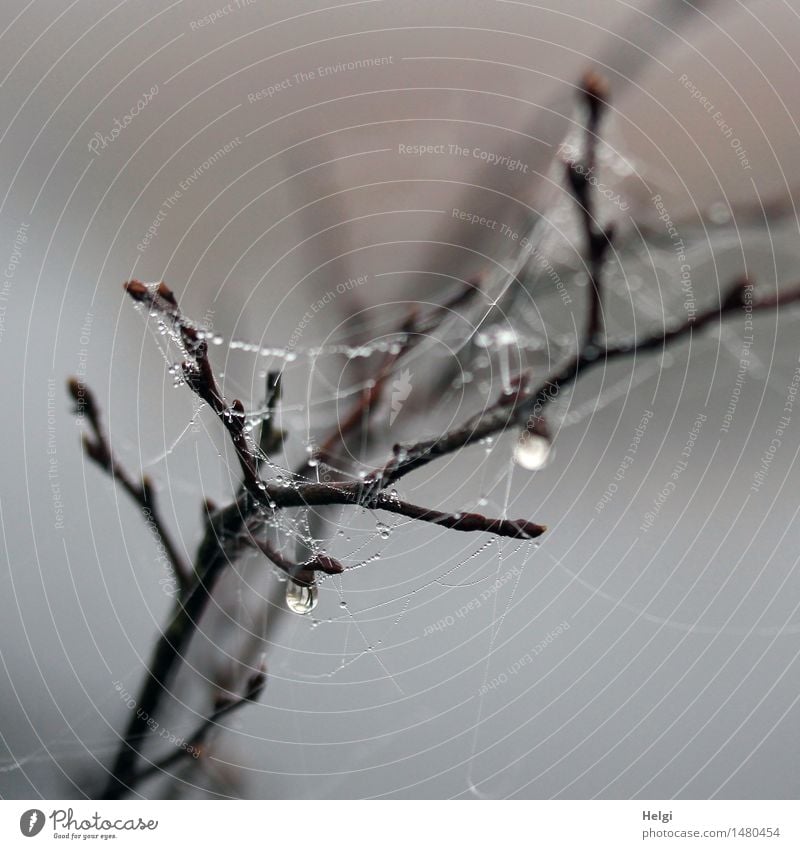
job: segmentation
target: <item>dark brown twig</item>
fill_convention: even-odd
[[[327,555],[318,554],[305,562],[297,563],[286,557],[273,545],[269,541],[251,536],[249,543],[260,551],[275,565],[283,571],[298,584],[311,585],[314,581],[315,573],[320,572],[330,575],[340,574],[345,571],[344,566],[336,559]]]
[[[131,717],[104,792],[104,798],[118,798],[137,784],[136,764],[148,730],[147,719],[155,714],[174,677],[179,661],[198,625],[216,584],[226,567],[234,562],[244,547],[251,545],[259,517],[270,516],[279,508],[313,505],[342,504],[362,505],[365,499],[363,483],[335,485],[308,483],[293,487],[268,486],[259,476],[259,457],[246,433],[244,407],[237,401],[227,405],[214,377],[203,332],[181,314],[174,295],[163,283],[153,288],[133,280],[124,287],[135,301],[146,304],[165,319],[185,354],[184,372],[188,386],[211,407],[230,435],[243,473],[242,489],[234,502],[222,510],[205,509],[208,520],[205,535],[196,555],[196,578],[177,597],[174,611],[153,652],[137,704],[139,708]],[[312,583],[317,570],[333,574],[341,570],[341,563],[320,554],[306,563],[297,564],[284,559],[273,546],[258,546],[280,568],[292,573],[296,583]],[[474,517],[460,524],[447,519],[447,515],[406,504],[403,509],[415,517],[465,530],[485,530]],[[267,401],[270,429],[266,436],[262,425],[260,448],[265,451],[284,437],[271,426],[280,383],[275,379]],[[491,531],[519,537],[524,523],[485,519],[485,524]],[[396,503],[380,493],[377,499],[371,497],[372,504],[397,513]]]
[[[108,437],[102,426],[98,404],[90,388],[73,377],[68,382],[68,390],[76,405],[75,412],[85,417],[89,425],[90,434],[83,434],[82,441],[84,452],[91,459],[125,490],[141,509],[147,524],[159,544],[163,546],[180,587],[186,588],[191,580],[191,569],[184,561],[171,537],[157,508],[154,486],[148,477],[144,475],[138,483],[133,478],[117,460],[112,451]]]
[[[204,744],[209,734],[219,727],[220,720],[247,704],[256,702],[262,693],[267,682],[266,668],[264,664],[249,678],[243,694],[238,696],[225,692],[218,697],[211,713],[205,718],[200,726],[185,744],[160,761],[153,763],[142,769],[133,777],[133,782],[138,783],[154,775],[165,771],[190,755],[194,757],[202,757]]]
[[[600,139],[599,129],[608,101],[608,87],[604,79],[592,71],[584,76],[581,87],[583,99],[588,116],[585,131],[583,156],[567,159],[565,163],[567,179],[581,214],[589,275],[589,294],[590,304],[585,332],[586,343],[590,345],[598,345],[603,332],[602,311],[602,289],[601,278],[602,268],[613,237],[613,228],[600,228],[597,219],[592,180],[597,166],[597,147]]]
[[[195,630],[220,575],[245,547],[256,547],[297,583],[311,585],[319,572],[336,575],[345,567],[323,554],[299,563],[292,561],[259,535],[280,509],[296,507],[350,505],[378,509],[459,531],[477,531],[524,539],[538,537],[546,528],[525,520],[492,519],[473,513],[445,513],[409,503],[386,491],[392,483],[427,464],[512,427],[546,434],[543,411],[561,389],[575,382],[600,363],[660,349],[743,309],[761,312],[800,302],[800,287],[779,294],[754,297],[753,288],[747,280],[737,281],[717,304],[670,328],[628,342],[609,344],[603,329],[603,266],[614,234],[597,222],[591,176],[597,162],[598,131],[607,100],[607,88],[597,76],[587,74],[581,87],[588,116],[583,157],[565,162],[567,179],[581,216],[590,286],[586,322],[573,355],[541,384],[528,375],[517,375],[511,392],[505,393],[463,424],[435,438],[395,446],[389,459],[361,480],[326,482],[307,480],[308,463],[298,470],[300,479],[284,486],[267,483],[260,476],[260,458],[280,447],[283,436],[274,426],[274,413],[280,387],[276,379],[267,394],[267,416],[263,419],[258,451],[246,431],[244,406],[238,400],[228,405],[217,384],[209,359],[205,334],[181,313],[174,295],[163,283],[152,287],[134,280],[125,285],[131,297],[159,316],[184,354],[183,370],[188,386],[212,408],[231,438],[242,472],[242,487],[232,505],[210,514],[206,532],[196,557],[196,579],[179,595],[173,615],[157,645],[138,701],[143,714],[151,717],[168,691],[179,661]],[[151,772],[176,762],[179,752],[137,773],[136,766],[148,725],[133,716],[109,778],[106,797],[117,797]],[[317,458],[327,460],[345,440],[366,425],[398,357],[386,357],[371,387],[362,394],[350,413],[321,445]],[[448,311],[474,295],[474,287],[439,309],[423,324],[415,315],[406,319],[406,349],[414,335],[434,329]],[[86,451],[134,494],[140,490],[117,469],[106,443],[96,439]],[[244,701],[217,706],[192,739],[201,742],[221,715]]]
[[[433,520],[431,512],[404,502],[397,502],[380,492],[390,481],[373,477],[362,481],[338,483],[298,482],[290,486],[278,486],[264,482],[259,475],[259,461],[245,428],[245,412],[241,401],[235,399],[229,407],[216,382],[208,356],[208,344],[193,323],[182,315],[172,292],[163,282],[155,286],[148,286],[138,281],[129,281],[124,287],[135,301],[146,304],[150,310],[160,314],[171,323],[175,340],[181,344],[186,358],[182,367],[189,387],[211,407],[230,435],[243,473],[243,488],[270,515],[278,509],[293,507],[343,505],[365,506],[402,514],[406,507],[412,510],[411,518],[441,523],[440,516]],[[519,526],[524,520],[509,524],[487,518],[485,522],[498,529],[495,533],[507,532],[513,536],[519,536]],[[466,529],[453,522],[453,529]],[[468,530],[479,530],[477,523]]]

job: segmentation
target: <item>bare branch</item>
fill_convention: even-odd
[[[214,709],[185,744],[160,761],[150,764],[141,770],[132,778],[137,784],[157,773],[164,772],[188,756],[201,757],[204,753],[204,744],[210,733],[219,727],[220,720],[249,703],[257,702],[268,681],[264,662],[248,680],[244,693],[238,697],[227,692],[220,694],[215,703]]]
[[[99,409],[94,395],[86,384],[72,377],[68,382],[68,389],[76,405],[76,413],[85,416],[92,434],[83,434],[82,442],[85,454],[112,477],[130,496],[139,506],[150,529],[158,543],[162,545],[173,569],[180,586],[185,589],[191,581],[191,570],[180,554],[168,531],[156,505],[155,489],[150,479],[144,475],[138,483],[133,478],[116,459],[112,451],[108,437],[102,426]]]
[[[746,278],[735,282],[719,303],[676,325],[638,339],[609,344],[603,329],[603,268],[614,233],[597,222],[592,175],[597,163],[598,132],[608,101],[607,86],[598,76],[588,73],[580,86],[587,113],[586,136],[582,154],[564,162],[567,180],[581,218],[590,286],[586,321],[574,353],[543,382],[526,373],[516,376],[510,389],[458,427],[436,437],[394,447],[388,460],[361,480],[324,482],[306,479],[311,466],[306,462],[290,485],[267,484],[260,476],[260,458],[279,449],[284,436],[275,426],[275,411],[280,391],[279,377],[270,374],[258,450],[248,435],[242,402],[227,403],[217,383],[209,359],[205,332],[181,314],[172,291],[163,283],[149,286],[134,280],[124,285],[129,295],[161,320],[184,354],[183,372],[189,388],[209,405],[230,436],[242,471],[242,485],[233,503],[221,510],[206,509],[209,520],[195,560],[195,579],[185,587],[152,656],[135,715],[130,722],[106,788],[106,798],[117,798],[143,778],[174,763],[183,753],[177,752],[137,773],[137,761],[148,729],[146,719],[158,709],[222,572],[248,547],[256,548],[296,583],[311,587],[318,573],[340,574],[345,566],[327,555],[316,555],[303,562],[293,562],[260,536],[279,509],[349,505],[381,510],[455,530],[484,532],[520,539],[532,539],[542,534],[546,527],[526,520],[493,519],[474,513],[446,513],[406,502],[386,490],[392,483],[427,464],[511,427],[546,434],[543,411],[561,388],[576,382],[598,364],[661,349],[742,310],[764,312],[800,302],[800,286],[778,294],[757,296]],[[351,411],[322,444],[316,459],[329,460],[344,441],[368,426],[397,360],[424,335],[437,327],[451,311],[467,303],[480,290],[475,283],[423,320],[412,312],[401,329],[403,345],[399,353],[386,356],[369,388],[360,395]],[[86,451],[143,505],[153,503],[146,480],[139,486],[117,466],[101,430],[93,398],[83,407],[96,438],[86,441]],[[250,699],[245,696],[218,704],[191,739],[200,745],[220,717]]]
[[[380,491],[396,477],[373,476],[363,481],[337,483],[299,482],[287,487],[267,484],[259,476],[257,455],[251,445],[245,427],[245,414],[243,405],[237,400],[229,407],[216,383],[208,356],[207,344],[194,324],[182,315],[172,292],[163,282],[152,288],[138,281],[130,281],[124,287],[136,301],[146,303],[151,310],[161,314],[172,322],[176,337],[181,341],[187,358],[182,367],[189,387],[212,408],[229,433],[243,472],[243,485],[250,496],[270,514],[278,509],[291,507],[345,505],[366,506],[395,513],[402,512],[395,500]],[[520,520],[510,523],[486,518],[483,522],[495,528],[494,533],[519,537],[521,525],[527,525],[530,530],[538,527],[535,537],[543,532],[543,527]],[[483,530],[477,522],[469,523],[468,527],[460,527],[456,521],[452,526],[456,529]],[[431,513],[419,508],[421,518]]]
[[[339,574],[345,571],[345,567],[336,559],[327,555],[320,554],[305,562],[297,563],[288,558],[284,555],[267,540],[259,539],[254,536],[250,536],[249,543],[264,554],[272,563],[283,571],[298,584],[307,585],[314,583],[315,573],[320,572],[330,575]]]

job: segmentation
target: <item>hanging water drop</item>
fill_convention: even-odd
[[[291,580],[287,581],[285,598],[288,609],[297,614],[302,615],[308,614],[317,606],[318,600],[318,589],[315,584],[310,586],[298,584]]]
[[[549,441],[541,435],[524,430],[514,448],[514,460],[522,468],[533,471],[538,470],[547,465],[551,455],[551,446]]]
[[[512,328],[496,325],[485,330],[476,333],[474,340],[476,345],[481,348],[499,350],[505,347],[514,345],[518,343],[518,338],[516,333]]]
[[[385,523],[380,522],[376,524],[376,529],[382,539],[388,540],[390,536],[391,530]]]

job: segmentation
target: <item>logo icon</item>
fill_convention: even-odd
[[[28,837],[32,837],[38,835],[43,828],[45,823],[45,816],[42,810],[36,809],[29,809],[23,813],[20,819],[20,829],[22,834]]]
[[[413,375],[407,368],[392,383],[391,411],[390,418],[390,426],[392,426],[395,420],[401,411],[404,403],[408,398],[412,390],[411,380]]]

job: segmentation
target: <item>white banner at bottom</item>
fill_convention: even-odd
[[[565,847],[626,849],[635,846],[672,847],[800,847],[800,803],[793,801],[412,801],[131,801],[123,802],[0,800],[0,847],[94,842],[117,846],[178,847],[285,845],[300,849],[332,840],[351,849],[425,849],[438,842],[460,849],[496,849],[500,847]]]

